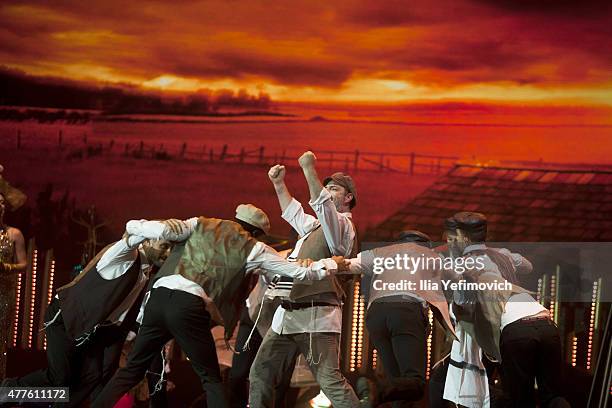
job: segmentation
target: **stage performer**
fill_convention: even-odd
[[[340,335],[342,327],[342,302],[345,295],[341,281],[334,277],[316,282],[296,282],[287,284],[286,296],[274,314],[271,328],[264,338],[250,371],[250,384],[249,405],[254,408],[271,407],[275,398],[274,391],[283,378],[291,374],[298,355],[303,354],[323,392],[335,407],[357,407],[359,401],[354,391],[340,370]],[[352,219],[351,209],[356,205],[356,190],[352,177],[342,173],[336,173],[321,182],[316,171],[316,156],[308,150],[298,160],[308,184],[310,195],[310,204],[317,217],[306,214],[301,204],[291,196],[284,181],[286,171],[284,166],[276,165],[269,170],[269,177],[273,184],[282,210],[282,217],[293,227],[300,237],[288,259],[309,258],[315,260],[323,259],[335,255],[350,257],[358,252],[358,245],[356,229]]]
[[[302,267],[288,262],[269,246],[257,241],[256,237],[269,233],[270,225],[267,215],[254,205],[238,205],[234,221],[203,217],[193,218],[183,223],[181,236],[185,241],[175,245],[168,259],[159,272],[144,311],[143,321],[125,367],[120,369],[93,402],[92,408],[105,408],[114,405],[119,398],[142,379],[150,363],[164,343],[173,338],[186,354],[202,383],[209,407],[228,407],[228,401],[221,379],[215,344],[211,332],[211,314],[221,321],[225,328],[226,341],[231,337],[247,297],[253,286],[250,272],[261,270],[268,274],[278,274],[303,279],[322,279],[337,270],[337,263],[330,259],[314,263],[309,267]],[[128,232],[154,238],[164,232],[167,226],[157,221],[133,221],[128,224]]]
[[[447,239],[451,253],[467,258],[484,258],[485,269],[474,268],[462,276],[469,282],[493,283],[505,280],[511,283],[511,289],[464,291],[455,291],[453,310],[459,321],[470,322],[464,326],[490,359],[501,362],[502,382],[506,397],[510,399],[513,407],[536,407],[534,383],[537,378],[539,399],[543,407],[569,407],[568,403],[561,395],[561,372],[562,364],[561,343],[558,328],[551,319],[548,310],[536,301],[528,291],[515,284],[517,274],[531,272],[532,264],[519,254],[512,253],[506,249],[490,248],[486,246],[487,220],[483,214],[471,212],[459,212],[446,221]],[[452,376],[454,371],[449,368],[447,376]]]
[[[82,272],[69,283],[60,288],[46,310],[44,329],[46,334],[48,367],[19,378],[6,379],[2,386],[70,386],[71,396],[69,406],[78,406],[87,396],[87,392],[78,392],[79,388],[84,386],[83,380],[90,375],[96,376],[100,373],[88,371],[91,367],[86,362],[104,349],[106,342],[122,344],[138,313],[145,285],[152,269],[162,263],[168,255],[172,240],[178,239],[179,226],[182,221],[168,220],[159,222],[162,226],[153,239],[132,232],[128,222],[123,238],[100,251],[89,263]],[[118,361],[119,354],[107,355],[107,372],[111,361]]]
[[[3,168],[0,164],[0,379],[4,379],[6,375],[7,352],[13,341],[13,321],[15,314],[16,290],[18,274],[25,272],[27,265],[24,237],[19,229],[6,225],[5,220],[5,215],[8,210],[14,211],[23,205],[26,200],[25,194],[10,185],[1,175]]]

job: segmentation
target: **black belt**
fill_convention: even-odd
[[[543,315],[539,316],[530,316],[519,319],[519,321],[527,322],[531,321],[548,320],[552,322],[553,322],[549,315]]]
[[[449,364],[460,369],[466,369],[477,372],[478,374],[482,375],[486,375],[486,370],[482,369],[479,367],[475,365],[465,362],[460,362],[450,359]]]
[[[331,303],[318,301],[310,302],[298,303],[287,300],[282,300],[281,305],[285,310],[291,310],[289,311],[304,309],[312,307],[321,306],[339,306],[336,304]]]

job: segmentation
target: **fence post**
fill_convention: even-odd
[[[357,172],[358,168],[358,165],[360,153],[359,150],[357,150],[355,151],[354,166],[354,172]]]
[[[260,164],[263,163],[264,159],[264,146],[261,146],[259,149],[259,162]]]
[[[239,161],[242,165],[244,163],[245,155],[245,149],[246,148],[242,147],[240,152]]]
[[[415,159],[415,153],[413,152],[411,152],[410,157],[410,164],[409,171],[410,175],[414,175]]]
[[[222,150],[219,157],[220,161],[224,161],[227,154],[228,146],[227,144],[224,144],[222,148]]]
[[[187,144],[185,141],[182,145],[180,153],[180,157],[184,158],[186,153],[187,145]]]

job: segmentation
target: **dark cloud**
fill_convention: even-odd
[[[242,2],[215,0],[204,2],[122,1],[114,0],[81,2],[61,0],[53,2],[29,1],[0,4],[0,63],[25,68],[48,69],[50,74],[60,74],[62,66],[98,66],[123,77],[148,79],[169,75],[206,80],[231,79],[254,79],[281,85],[338,88],[354,76],[404,79],[431,86],[449,86],[474,83],[506,83],[569,86],[584,84],[605,84],[612,81],[612,17],[610,1],[530,0],[469,0],[411,1],[399,0],[359,1],[347,0],[319,3],[303,0],[289,2],[267,1]]]
[[[612,12],[612,3],[608,0],[473,0],[477,3],[483,4],[491,7],[519,14],[536,14],[549,17],[565,17],[573,20],[577,18],[594,18],[598,19],[607,16],[609,17]]]

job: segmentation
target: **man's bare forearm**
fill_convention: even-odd
[[[324,187],[319,179],[315,166],[316,162],[316,157],[313,152],[308,151],[301,155],[298,161],[304,173],[307,182],[309,187],[310,197],[311,195],[311,201],[315,201],[319,196]]]
[[[315,200],[320,196],[321,192],[324,188],[319,178],[315,166],[307,166],[302,168],[309,188],[311,202]]]
[[[278,183],[274,183],[274,187],[280,206],[281,210],[284,212],[291,202],[292,202],[293,198],[284,182],[280,182]]]

